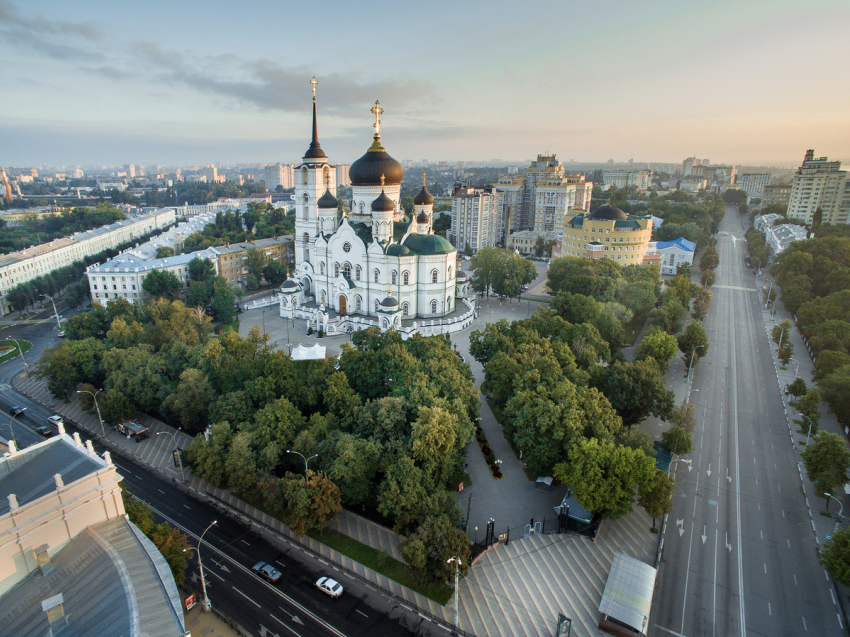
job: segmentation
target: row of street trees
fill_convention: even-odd
[[[521,257],[513,251],[494,247],[483,247],[472,259],[471,263],[473,270],[472,287],[475,291],[489,295],[491,290],[498,295],[510,298],[519,297],[521,293],[521,287],[530,283],[536,276],[536,268],[533,262]]]

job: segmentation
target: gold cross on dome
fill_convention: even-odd
[[[315,102],[316,94],[316,87],[318,83],[314,75],[310,81],[310,82],[312,86],[313,99]]]
[[[422,184],[424,188],[426,185],[426,172],[427,171],[423,170],[422,175]]]
[[[382,190],[385,184],[385,176],[383,173],[381,176],[381,182]]]
[[[375,105],[370,111],[375,115],[375,124],[373,125],[377,133],[379,133],[379,128],[381,123],[380,116],[384,111],[380,106],[380,102],[376,100]]]

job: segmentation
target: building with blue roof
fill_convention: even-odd
[[[696,244],[681,237],[671,241],[660,241],[656,243],[656,253],[659,255],[662,274],[667,275],[675,275],[679,266],[685,263],[692,266],[695,252]]]

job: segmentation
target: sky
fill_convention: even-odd
[[[741,165],[799,166],[807,148],[832,159],[850,159],[850,81],[850,3],[846,0],[623,1],[463,2],[289,2],[258,0],[246,4],[220,1],[0,0],[0,165],[9,166],[298,162],[310,143],[311,77],[316,76],[320,142],[333,163],[351,163],[371,144],[374,101],[382,102],[382,142],[394,158],[415,160],[525,160],[547,151],[580,162],[679,162],[690,156]]]

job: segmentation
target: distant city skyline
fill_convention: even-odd
[[[688,156],[707,157],[718,163],[787,167],[799,166],[806,150],[848,163],[850,139],[845,107],[850,90],[837,71],[850,52],[850,3],[837,0],[735,2],[724,0],[691,5],[665,0],[639,4],[616,0],[602,8],[591,3],[552,3],[521,12],[513,2],[420,5],[326,2],[318,14],[313,5],[260,2],[245,8],[214,0],[202,6],[153,0],[144,4],[0,0],[0,82],[4,89],[4,116],[0,121],[0,165],[223,164],[296,161],[306,151],[310,130],[310,76],[318,77],[319,137],[332,162],[351,163],[371,144],[371,106],[377,98],[385,110],[381,133],[387,150],[398,159],[510,160],[552,151],[565,162],[680,162]],[[816,65],[806,51],[817,51]]]

